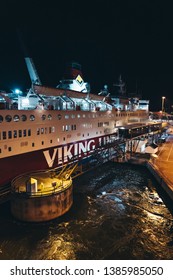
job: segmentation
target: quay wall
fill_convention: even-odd
[[[171,183],[167,177],[165,177],[165,176],[157,167],[157,166],[148,161],[146,164],[146,165],[148,169],[152,174],[160,185],[162,187],[172,200],[173,200],[173,187]]]
[[[159,168],[157,166],[150,158],[150,160],[139,156],[137,157],[134,156],[134,157],[129,158],[127,162],[128,162],[135,165],[142,165],[147,167],[147,168],[154,177],[156,180],[168,195],[173,201],[173,185],[172,183],[167,176],[166,177],[163,171]]]

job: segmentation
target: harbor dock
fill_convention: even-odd
[[[151,159],[147,162],[147,166],[150,171],[154,176],[163,189],[164,189],[171,199],[173,200],[173,133],[171,133],[167,138],[165,142],[166,143],[162,143],[157,154],[152,154]]]

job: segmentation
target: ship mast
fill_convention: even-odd
[[[118,92],[119,96],[125,96],[126,95],[126,91],[125,84],[122,79],[121,75],[119,76],[119,80],[118,84],[114,84],[114,86],[118,87]]]

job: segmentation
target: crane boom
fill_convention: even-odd
[[[32,83],[37,85],[41,85],[41,82],[36,69],[33,61],[32,58],[29,57],[25,57],[25,60],[26,64],[30,77]]]

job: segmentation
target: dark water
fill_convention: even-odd
[[[145,167],[126,164],[110,163],[102,166],[76,179],[74,183],[74,204],[70,211],[62,217],[47,223],[42,224],[24,223],[17,221],[11,216],[9,203],[0,206],[0,259],[26,260],[41,259],[65,259],[69,260],[100,259],[173,259],[173,214],[173,203],[162,193],[157,184],[149,172]],[[106,192],[105,196],[100,194]]]

